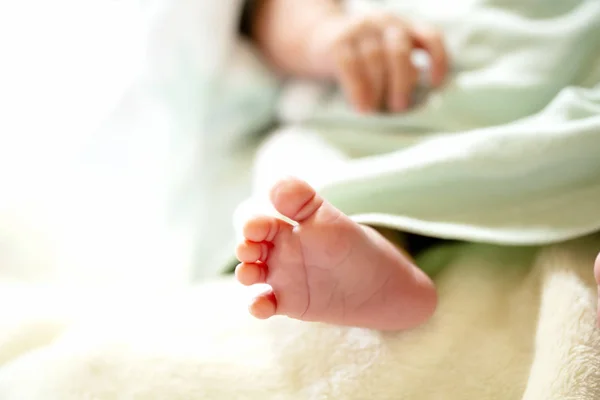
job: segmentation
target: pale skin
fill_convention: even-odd
[[[394,14],[386,13],[370,15],[352,16],[345,14],[338,3],[332,0],[263,0],[258,2],[253,29],[253,38],[259,48],[272,64],[284,74],[336,81],[357,111],[372,112],[384,109],[394,112],[401,112],[409,107],[413,91],[418,82],[419,73],[411,61],[411,52],[416,49],[422,49],[428,54],[431,61],[431,81],[434,86],[441,86],[448,70],[448,57],[441,33],[434,28],[423,24],[414,24]]]
[[[243,229],[244,240],[237,246],[236,254],[240,262],[236,269],[236,277],[243,285],[268,284],[271,289],[255,298],[248,309],[259,320],[282,314],[295,319],[383,330],[404,330],[420,326],[433,315],[438,302],[434,283],[413,263],[412,259],[372,228],[357,224],[322,198],[305,182],[295,178],[286,178],[274,185],[270,194],[271,203],[279,213],[294,221],[294,225],[268,215],[258,215],[247,220]],[[434,86],[442,85],[448,69],[448,57],[440,33],[433,27],[413,24],[396,16],[385,14],[356,17],[345,15],[337,2],[330,0],[263,0],[258,2],[252,32],[253,39],[266,58],[283,74],[338,82],[348,101],[359,112],[401,112],[410,107],[412,93],[417,83],[418,72],[409,58],[414,49],[424,49],[431,61],[431,81]],[[596,279],[600,285],[600,255],[595,266]]]
[[[254,299],[250,306],[250,313],[261,320],[276,315],[284,315],[296,319],[385,330],[399,330],[413,328],[428,320],[436,308],[437,298],[433,282],[401,252],[374,229],[357,224],[322,198],[305,181],[289,178],[277,183],[271,190],[270,199],[277,211],[298,224],[293,226],[277,218],[264,215],[249,219],[243,229],[245,240],[237,246],[236,255],[241,262],[236,269],[236,277],[244,285],[267,283],[272,289]]]

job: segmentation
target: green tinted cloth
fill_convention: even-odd
[[[431,93],[406,114],[363,116],[353,113],[338,95],[324,100],[307,123],[336,146],[358,156],[346,169],[319,188],[327,199],[359,221],[437,237],[505,244],[541,244],[565,240],[600,229],[600,1],[482,1],[453,4],[453,11],[442,17],[444,7],[432,7],[429,0],[397,12],[427,19],[444,27],[454,67],[450,78],[443,89]],[[389,6],[402,2],[391,1],[377,3]]]

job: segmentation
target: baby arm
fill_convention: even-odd
[[[316,39],[310,37],[316,35],[317,27],[327,21],[342,14],[339,4],[333,0],[254,0],[255,6],[252,17],[251,34],[257,46],[269,61],[284,74],[317,78],[329,78],[331,74],[317,59],[319,55],[312,47]]]

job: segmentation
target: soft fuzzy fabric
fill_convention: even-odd
[[[253,320],[245,311],[246,294],[231,281],[217,282],[178,292],[151,291],[139,288],[93,290],[2,285],[0,325],[0,396],[3,400],[224,399],[417,399],[430,400],[445,399],[552,400],[600,398],[600,336],[594,321],[595,291],[591,277],[591,266],[600,244],[599,238],[588,238],[544,248],[512,248],[467,244],[451,245],[431,251],[424,262],[442,261],[447,265],[438,279],[441,303],[437,314],[428,324],[412,332],[388,333],[299,322],[280,317],[267,321]]]

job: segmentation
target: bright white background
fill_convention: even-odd
[[[13,2],[3,1],[0,6],[0,267],[18,279],[102,282],[128,281],[143,275],[148,282],[175,283],[185,280],[190,271],[172,270],[181,264],[172,254],[182,254],[169,246],[165,230],[159,228],[166,217],[155,212],[165,197],[160,168],[164,162],[165,137],[144,137],[143,127],[134,127],[110,130],[113,137],[97,137],[100,130],[135,85],[144,75],[148,66],[146,55],[151,6],[146,1],[144,9],[136,1],[116,0],[86,0],[26,1]],[[148,116],[140,118],[153,127],[163,124],[165,133],[169,130],[169,122],[147,107]]]

